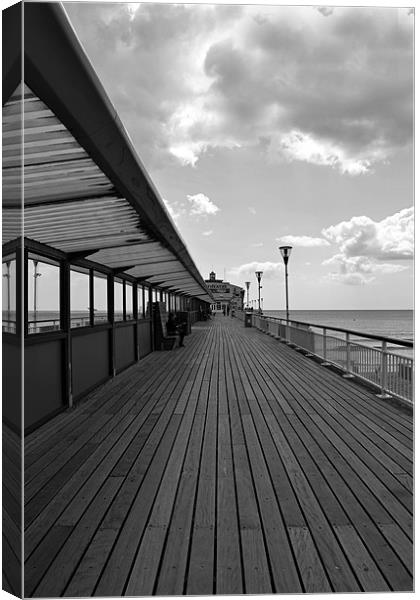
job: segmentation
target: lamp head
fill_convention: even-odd
[[[261,271],[256,271],[255,274],[257,278],[258,282],[260,282],[263,272]]]
[[[279,250],[283,258],[285,264],[287,264],[292,250],[292,246],[281,246],[280,245]]]

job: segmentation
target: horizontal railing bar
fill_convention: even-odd
[[[397,338],[387,337],[374,334],[368,334],[359,331],[348,329],[327,325],[308,322],[297,321],[292,319],[286,320],[288,319],[263,315],[261,318],[266,319],[272,319],[278,321],[287,323],[287,322],[296,324],[301,325],[307,325],[313,327],[320,328],[324,328],[328,330],[341,332],[366,338],[380,341],[384,341],[398,345],[413,348],[413,341],[399,339]]]

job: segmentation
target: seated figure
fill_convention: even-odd
[[[185,324],[178,324],[177,320],[174,313],[169,313],[168,320],[166,326],[168,336],[177,336],[177,341],[179,346],[182,347],[184,346],[183,342],[186,331]]]

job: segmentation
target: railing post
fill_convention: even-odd
[[[327,358],[327,342],[326,329],[324,326],[323,331],[323,357],[325,361]]]
[[[351,363],[350,365],[351,358],[350,341],[350,337],[349,333],[346,333],[346,371],[349,373],[351,369]]]
[[[354,376],[351,372],[351,350],[350,335],[347,331],[346,334],[346,364],[345,368],[346,372],[343,376],[345,378],[354,378]]]
[[[380,381],[381,388],[381,393],[377,395],[380,398],[388,398],[392,397],[386,392],[388,386],[387,359],[387,343],[384,339],[382,342],[381,355],[381,383]]]

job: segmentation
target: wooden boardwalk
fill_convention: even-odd
[[[152,354],[94,392],[78,409],[61,415],[31,435],[26,442],[26,474],[25,595],[42,597],[143,595],[386,591],[412,590],[412,416],[284,345],[234,319],[220,317],[194,327],[183,349]]]

